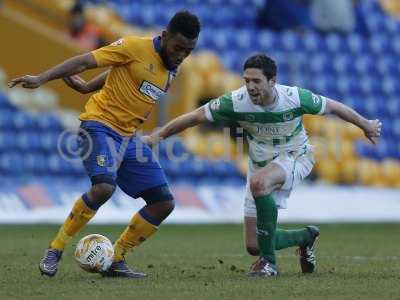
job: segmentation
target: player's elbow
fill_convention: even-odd
[[[193,125],[197,125],[206,122],[207,120],[205,112],[204,107],[201,107],[199,108],[193,112],[192,111],[193,116],[194,117],[192,117],[195,124]]]
[[[81,87],[83,88],[80,88],[79,92],[82,94],[87,94],[92,92],[89,88],[85,87]]]
[[[342,105],[338,102],[334,100],[330,99],[327,99],[326,105],[325,109],[324,114],[331,114],[338,115],[342,109]]]
[[[73,57],[73,61],[76,65],[76,66],[78,73],[80,73],[88,69],[96,68],[97,67],[97,63],[94,57],[91,53],[87,53]]]

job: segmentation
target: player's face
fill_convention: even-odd
[[[243,76],[246,86],[248,92],[251,100],[254,104],[258,105],[262,105],[266,104],[273,95],[273,89],[276,82],[275,78],[268,80],[261,69],[255,68],[247,68],[244,72]]]
[[[197,39],[189,39],[179,33],[174,34],[164,31],[162,35],[161,58],[162,57],[164,63],[168,69],[174,69],[178,67],[188,55],[192,52],[196,45]]]

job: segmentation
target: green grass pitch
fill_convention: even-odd
[[[400,240],[399,236],[400,224],[321,225],[321,237],[317,247],[318,267],[316,273],[307,275],[300,274],[297,256],[294,248],[278,252],[278,263],[282,274],[276,278],[250,278],[245,275],[254,259],[246,254],[243,246],[242,225],[163,225],[158,233],[126,258],[129,265],[148,274],[148,278],[143,280],[116,279],[102,278],[97,274],[89,274],[80,269],[74,261],[72,255],[73,249],[78,239],[65,252],[58,274],[53,279],[39,275],[38,262],[47,244],[56,232],[58,226],[48,225],[0,225],[0,299],[141,299],[145,300],[180,299],[190,300],[199,299],[377,299],[400,299]],[[114,241],[123,228],[122,226],[89,226],[78,236],[91,233],[102,233]],[[288,228],[294,225],[282,226]]]

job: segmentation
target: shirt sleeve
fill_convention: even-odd
[[[300,103],[303,114],[313,114],[315,115],[320,114],[320,115],[324,113],[325,112],[326,102],[326,97],[321,96],[313,93],[310,91],[306,89],[300,88],[298,88]]]
[[[116,65],[120,65],[128,63],[134,59],[132,53],[133,52],[132,45],[136,42],[126,37],[118,40],[108,45],[95,50],[91,52],[96,60],[98,67],[103,67]]]
[[[218,122],[229,121],[233,119],[234,119],[234,113],[231,93],[229,93],[217,98],[212,100],[208,102],[205,106],[205,111],[206,117],[209,121]]]

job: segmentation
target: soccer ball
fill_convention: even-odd
[[[106,237],[102,235],[98,234],[93,234],[83,237],[78,243],[74,255],[75,259],[81,268],[88,272],[95,273],[105,271],[109,268],[112,263],[114,253],[113,246],[110,240]]]

